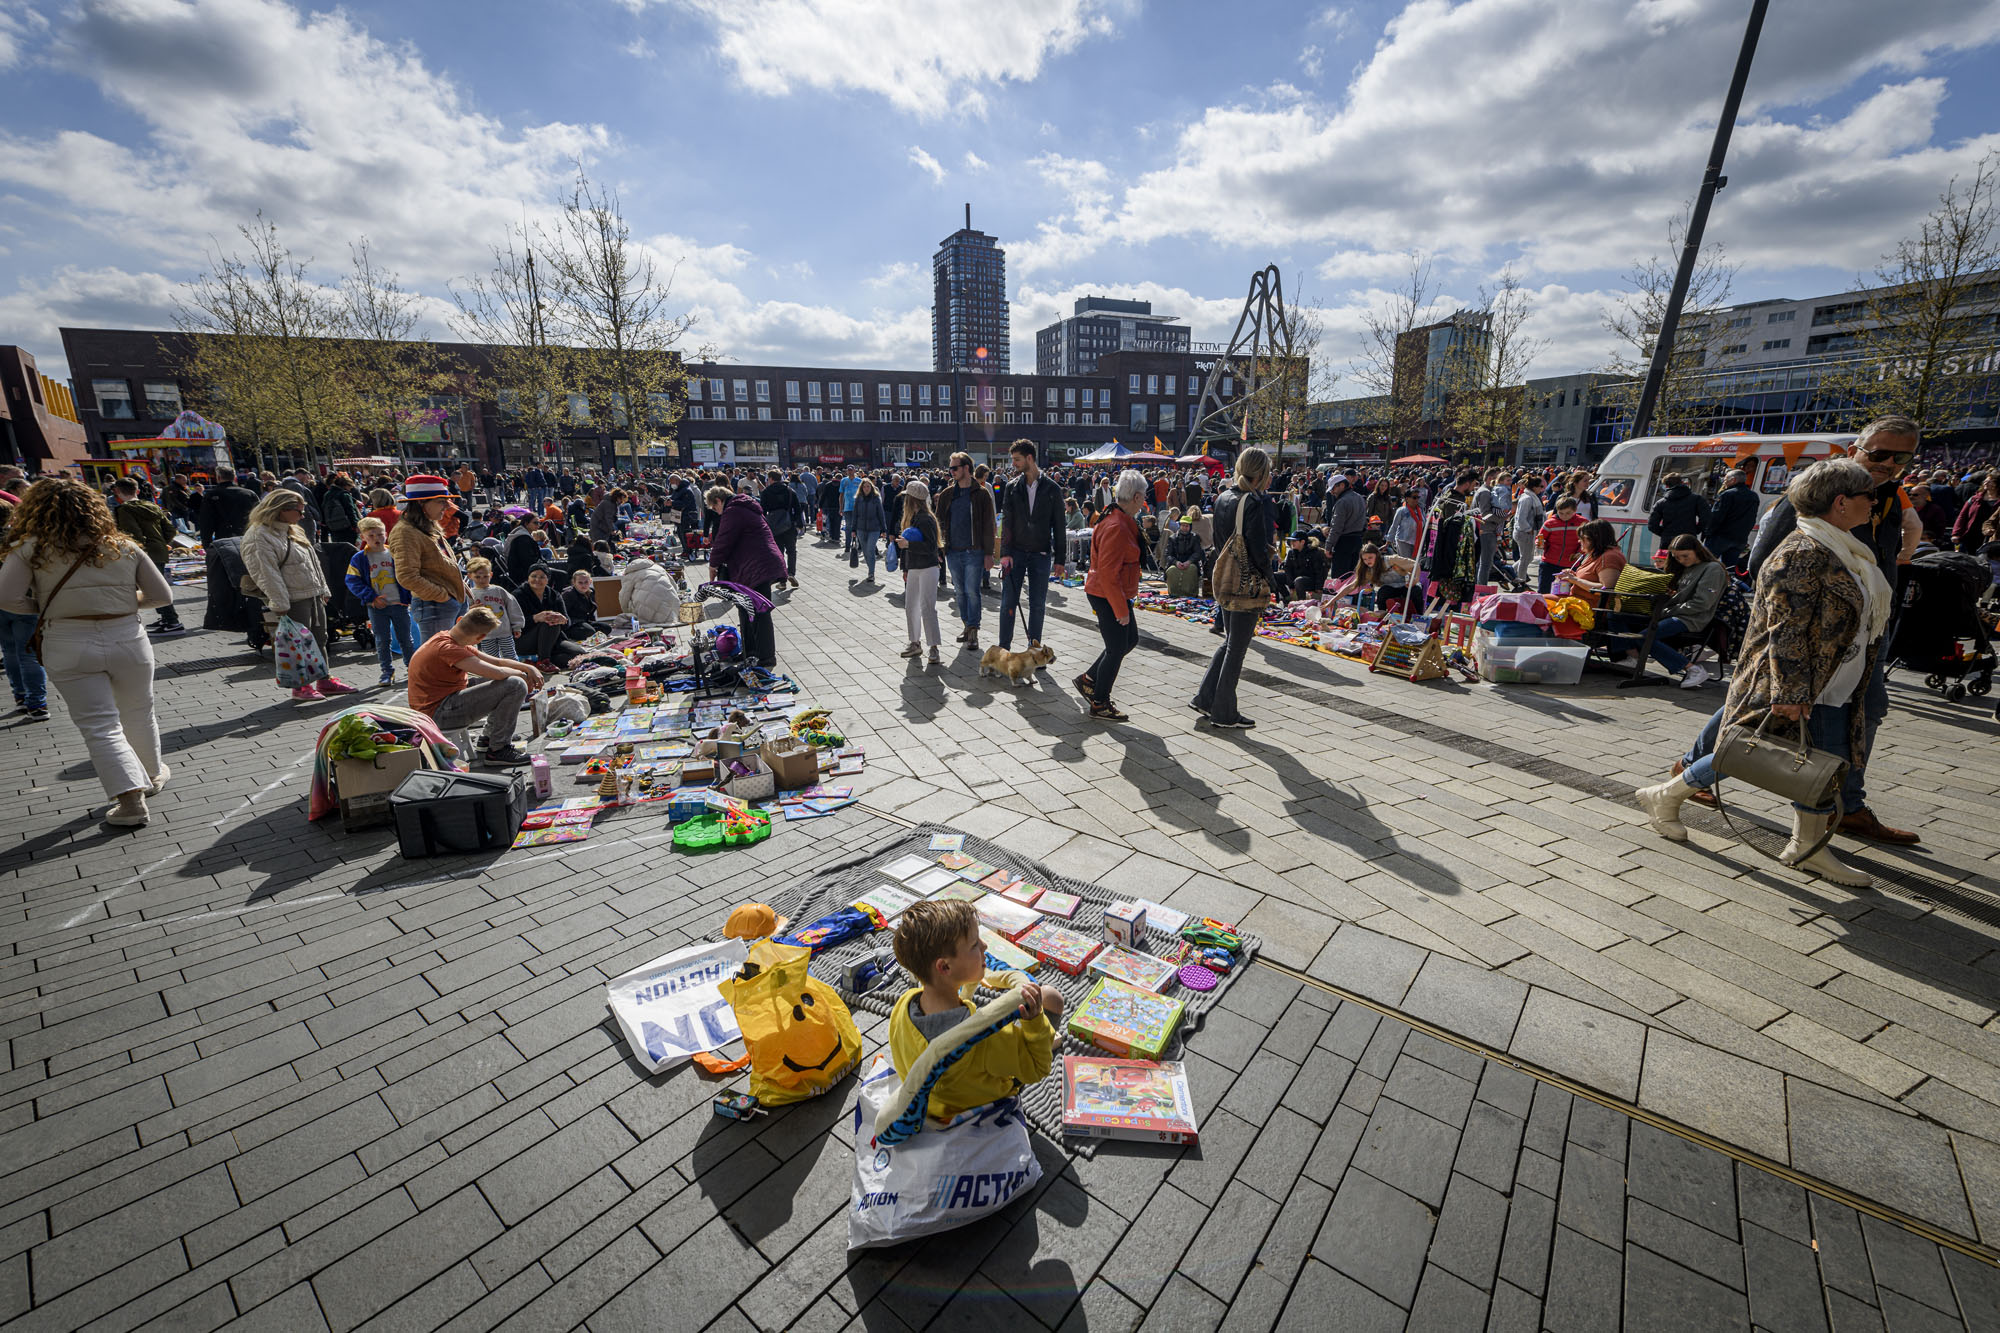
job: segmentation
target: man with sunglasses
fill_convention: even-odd
[[[1873,420],[1861,430],[1851,457],[1868,471],[1875,484],[1868,518],[1853,528],[1851,534],[1873,550],[1891,588],[1898,586],[1898,561],[1902,545],[1903,513],[1913,505],[1900,483],[1920,444],[1918,424],[1906,416],[1892,415]],[[1842,789],[1840,833],[1889,845],[1912,846],[1921,842],[1918,833],[1884,825],[1867,804],[1863,767],[1851,768]],[[1864,754],[1873,752],[1875,734],[1889,707],[1884,675],[1888,645],[1894,641],[1901,604],[1893,612],[1881,652],[1869,679],[1864,700]],[[1788,500],[1780,499],[1766,515],[1748,566],[1753,585],[1766,558],[1797,526],[1797,516]]]
[[[982,582],[995,563],[996,513],[992,490],[977,481],[970,456],[959,451],[950,458],[951,485],[943,490],[935,511],[959,614],[964,626],[957,640],[968,650],[977,651],[982,609]]]

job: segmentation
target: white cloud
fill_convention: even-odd
[[[1323,51],[1318,45],[1309,44],[1302,49],[1298,58],[1298,63],[1303,73],[1310,79],[1318,79],[1323,71]]]
[[[1355,27],[1357,20],[1351,8],[1338,5],[1329,5],[1317,13],[1311,21],[1311,26],[1325,27],[1337,38],[1344,36]]]
[[[67,372],[58,329],[63,326],[96,326],[120,328],[170,328],[177,282],[156,272],[129,272],[113,267],[83,268],[65,265],[45,279],[23,281],[14,292],[0,296],[0,329],[6,329],[8,340],[35,350],[42,372],[61,379]],[[84,368],[72,368],[81,378]]]
[[[1087,296],[1150,301],[1156,314],[1175,315],[1190,326],[1195,341],[1224,341],[1232,334],[1243,303],[1243,293],[1201,298],[1184,288],[1152,282],[1131,283],[1078,283],[1042,288],[1026,283],[1010,295],[1011,328],[1014,338],[1014,365],[1022,370],[1035,364],[1034,332],[1073,313],[1075,300]]]
[[[931,273],[930,266],[911,261],[895,261],[882,266],[878,273],[863,280],[870,287],[886,291],[891,290],[912,294],[924,291],[929,285]]]
[[[1665,220],[1695,188],[1743,21],[1737,0],[1657,0],[1623,7],[1590,0],[1412,0],[1334,104],[1263,93],[1258,104],[1213,106],[1180,130],[1169,164],[1134,177],[1117,195],[1076,199],[1035,233],[1026,257],[1039,265],[1071,264],[1109,243],[1134,246],[1178,235],[1257,253],[1303,246],[1392,253],[1416,245],[1468,258],[1520,254],[1529,273],[1614,269],[1655,244]],[[1919,7],[1881,5],[1878,0],[1822,0],[1810,7],[1776,7],[1767,25],[1710,233],[1751,265],[1863,268],[1925,212],[1942,182],[2000,140],[1994,133],[1947,145],[1933,142],[1944,80],[1914,76],[1934,53],[1973,49],[2000,40],[2000,7],[1980,0],[1945,0]],[[1887,73],[1892,79],[1858,104],[1827,117],[1800,110]]]
[[[624,54],[643,60],[653,60],[656,56],[656,51],[645,38],[639,37],[632,40],[620,48]]]
[[[25,55],[25,48],[29,40],[46,32],[47,21],[38,11],[16,0],[0,0],[0,70],[6,70],[21,62]]]
[[[875,94],[902,110],[928,118],[952,112],[984,114],[984,85],[1035,81],[1048,58],[1070,53],[1088,38],[1112,32],[1108,9],[1123,6],[1115,0],[652,0],[674,5],[706,19],[716,31],[719,49],[745,87],[764,95],[786,96],[802,88]],[[646,0],[622,0],[634,9]]]
[[[931,176],[935,184],[942,184],[947,174],[945,169],[934,156],[919,146],[911,146],[908,153],[908,159],[910,163]]]
[[[986,171],[990,165],[974,152],[968,149],[963,156],[963,164],[968,170],[979,171]]]

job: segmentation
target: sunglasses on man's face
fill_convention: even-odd
[[[1886,450],[1870,448],[1862,451],[1865,457],[1872,461],[1893,463],[1899,466],[1906,466],[1913,457],[1913,451]]]

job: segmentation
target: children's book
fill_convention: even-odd
[[[980,861],[968,859],[961,865],[953,867],[962,878],[974,882],[980,882],[996,872],[997,867]],[[940,858],[942,864],[948,858]]]
[[[996,895],[984,894],[972,904],[981,922],[1011,940],[1042,923],[1044,919],[1031,909]]]
[[[1104,942],[1080,934],[1038,917],[1036,924],[1026,931],[1012,937],[1019,946],[1059,970],[1070,975],[1081,975],[1091,958],[1104,947]]]
[[[1185,1006],[1184,1002],[1134,987],[1109,977],[1098,980],[1083,1002],[1071,1013],[1067,1027],[1071,1034],[1118,1056],[1159,1058],[1170,1041]]]
[[[989,967],[1017,970],[1026,973],[1032,973],[1040,966],[1039,960],[989,928],[982,926],[980,932]]]
[[[1058,917],[1066,920],[1072,918],[1081,904],[1080,896],[1064,892],[1050,890],[1043,893],[1035,903],[1036,909],[1046,915]]]
[[[976,903],[987,896],[984,891],[976,885],[953,878],[950,883],[929,895],[934,901],[959,900]],[[909,888],[916,889],[913,883]]]
[[[915,895],[898,886],[882,883],[875,886],[854,901],[855,906],[872,906],[892,922],[905,910],[918,900]]]
[[[1186,1144],[1198,1143],[1198,1128],[1187,1077],[1181,1063],[1065,1055],[1063,1059],[1064,1075],[1063,1129],[1066,1135]]]
[[[1145,910],[1148,926],[1153,929],[1168,934],[1177,934],[1190,919],[1186,913],[1171,909],[1149,900],[1137,899],[1135,904]]]
[[[1114,978],[1139,988],[1157,993],[1164,992],[1177,974],[1177,967],[1163,959],[1117,947],[1106,947],[1090,960],[1089,970]]]
[[[935,869],[934,863],[924,857],[912,854],[901,857],[880,868],[883,873],[893,879],[907,883],[915,877],[928,871]]]
[[[582,841],[588,837],[592,831],[589,825],[561,825],[532,829],[523,829],[518,832],[512,846],[517,848]]]
[[[970,902],[983,895],[979,887],[959,879],[953,872],[931,865],[924,872],[904,881],[906,889],[925,897],[937,897],[958,896]],[[967,891],[963,893],[953,895],[947,891],[956,887]]]
[[[941,833],[932,835],[928,849],[935,852],[958,852],[963,849],[965,838],[963,833]]]
[[[937,863],[947,869],[958,872],[975,864],[975,858],[958,850],[953,850],[937,858]]]
[[[1021,878],[1001,868],[982,878],[979,882],[990,891],[1004,893],[1009,887],[1022,882]]]
[[[1023,880],[1017,880],[1009,883],[999,889],[1003,896],[1027,906],[1035,906],[1037,901],[1046,891],[1043,887]]]

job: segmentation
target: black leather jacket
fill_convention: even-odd
[[[1272,570],[1271,555],[1274,538],[1270,504],[1263,492],[1239,492],[1232,488],[1223,492],[1215,504],[1212,529],[1217,550],[1221,548],[1235,530],[1237,506],[1247,504],[1242,525],[1246,554],[1252,568],[1269,580]]]

